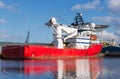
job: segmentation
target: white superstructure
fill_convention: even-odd
[[[95,24],[93,23],[84,23],[82,17],[83,16],[79,13],[77,13],[77,16],[75,18],[75,23],[72,23],[70,26],[57,23],[56,19],[54,17],[50,19],[48,23],[46,24],[49,26],[53,33],[54,37],[54,46],[58,48],[63,49],[64,47],[64,43],[66,47],[69,48],[85,49],[89,48],[90,45],[94,43],[99,43],[99,40],[98,42],[95,30]]]

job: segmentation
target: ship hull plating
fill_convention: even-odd
[[[100,44],[93,44],[87,49],[82,49],[68,48],[60,49],[53,47],[49,46],[31,45],[12,45],[4,46],[2,49],[2,57],[8,59],[49,59],[53,58],[51,59],[58,58],[71,58],[80,57],[78,58],[83,57],[93,57],[98,55],[102,48],[102,45]]]

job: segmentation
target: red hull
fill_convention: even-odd
[[[53,58],[61,58],[76,57],[90,57],[98,55],[98,54],[101,50],[102,49],[102,45],[100,44],[95,44],[91,45],[88,49],[78,49],[72,48],[68,49],[68,48],[63,49],[59,49],[52,47],[47,46],[31,45],[16,45],[4,46],[2,49],[2,57],[5,58],[18,59],[31,58],[35,59],[33,58],[39,58],[37,59],[44,58],[50,58],[48,59]]]

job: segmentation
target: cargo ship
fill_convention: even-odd
[[[85,23],[83,20],[82,15],[81,13],[77,13],[75,17],[75,22],[71,23],[70,25],[66,25],[58,23],[54,17],[50,18],[48,22],[44,24],[50,28],[50,29],[53,34],[54,39],[52,43],[52,45],[38,45],[34,44],[34,45],[29,44],[19,45],[7,45],[2,47],[2,57],[8,59],[39,59],[61,58],[67,58],[84,57],[92,57],[97,56],[100,52],[102,48],[102,43],[101,45],[99,40],[98,40],[96,31],[95,27],[96,27],[95,23]]]

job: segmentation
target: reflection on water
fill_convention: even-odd
[[[111,59],[105,59],[96,58],[92,59],[77,59],[55,60],[23,60],[19,61],[5,60],[0,60],[0,71],[1,69],[0,75],[0,79],[114,79],[119,79],[117,72],[120,72],[120,69],[115,69],[113,70],[110,65],[114,65],[112,63],[108,62]],[[116,77],[113,76],[113,78],[112,77],[112,75],[110,78],[110,71],[113,75],[113,71]],[[113,59],[113,63],[116,64],[114,61]],[[109,68],[109,72],[108,70]]]

